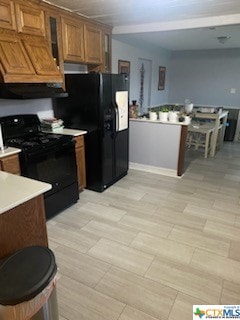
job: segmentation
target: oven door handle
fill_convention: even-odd
[[[47,154],[51,154],[58,151],[64,151],[65,149],[74,148],[75,146],[75,140],[72,140],[67,142],[53,146],[48,146],[50,147],[43,148],[40,150],[35,151],[31,152],[32,151],[26,153],[27,158],[29,159],[33,159],[37,157],[45,156]]]

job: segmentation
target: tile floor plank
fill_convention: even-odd
[[[239,305],[240,289],[240,285],[234,282],[232,282],[225,280],[223,284],[222,296],[221,297],[220,303],[223,304],[234,304]]]
[[[154,256],[126,246],[110,240],[101,238],[101,240],[96,243],[96,245],[91,248],[87,253],[91,256],[97,258],[113,265],[127,270],[140,275],[144,274],[150,265],[154,258]]]
[[[110,296],[126,304],[158,319],[167,319],[167,318],[177,294],[177,291],[164,285],[131,273],[114,267],[112,267],[110,271],[105,274],[105,275],[96,287],[96,291],[97,290]]]
[[[79,282],[65,276],[64,276],[59,279],[58,284],[58,297],[60,314],[69,320],[74,320],[78,319],[85,320],[117,320],[125,306],[126,305],[108,296],[94,290],[84,285]]]
[[[169,320],[192,319],[193,315],[193,305],[204,305],[208,304],[208,302],[180,293],[179,292],[175,301],[169,317],[168,320]]]
[[[137,234],[137,231],[132,228],[121,225],[115,223],[104,221],[100,221],[92,220],[81,229],[83,230],[96,235],[100,237],[104,237],[108,239],[122,243],[127,245],[130,244]]]
[[[240,262],[229,258],[224,257],[202,250],[196,249],[193,256],[192,260],[190,264],[193,267],[213,275],[213,276],[217,276],[222,278],[223,279],[231,281],[240,284]]]
[[[55,225],[50,225],[48,229],[48,235],[50,242],[53,241],[61,245],[61,244],[67,246],[67,247],[75,249],[83,253],[86,253],[90,248],[96,244],[99,239],[97,236],[77,228],[71,227],[67,225],[58,223]]]
[[[139,214],[135,213],[131,212],[133,213],[127,214],[119,221],[120,226],[121,225],[122,225],[134,228],[139,231],[147,232],[154,235],[159,235],[163,237],[167,237],[174,225],[163,221],[160,224],[157,219],[150,217],[149,218]]]
[[[220,298],[223,280],[219,278],[212,276],[206,272],[202,272],[190,266],[184,266],[183,264],[173,263],[172,261],[164,259],[156,258],[153,262],[148,270],[145,275],[146,278],[156,281],[171,287],[172,288],[183,293],[209,302],[209,304],[218,304]]]
[[[133,241],[130,246],[141,251],[151,254],[159,256],[166,259],[180,262],[187,265],[189,264],[192,258],[194,252],[194,248],[190,246],[176,242],[171,240],[158,237],[140,232],[137,236]]]
[[[60,246],[54,250],[55,255],[59,272],[63,275],[67,276],[84,284],[90,287],[95,287],[98,282],[99,282],[106,272],[110,269],[111,265],[89,256],[81,253],[75,250],[68,248],[64,246]]]
[[[210,233],[208,234],[200,231],[196,231],[192,232],[189,228],[179,227],[181,226],[175,226],[171,231],[168,237],[168,239],[185,244],[208,251],[227,257],[228,255],[229,250],[230,246],[230,240],[226,239],[222,239],[221,237],[212,235]]]
[[[120,320],[158,320],[158,319],[144,313],[143,312],[129,306],[126,306],[126,307],[122,313],[119,319]]]

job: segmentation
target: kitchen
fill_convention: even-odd
[[[62,215],[58,215],[55,220],[49,221],[49,234],[51,241],[51,247],[56,249],[63,274],[59,282],[60,304],[63,319],[69,319],[78,318],[80,313],[84,319],[89,311],[85,310],[84,306],[78,307],[79,300],[84,299],[91,294],[95,300],[100,299],[104,310],[104,317],[109,319],[127,316],[131,318],[148,317],[158,318],[168,316],[163,311],[163,304],[159,307],[150,303],[144,303],[140,308],[136,298],[132,297],[124,298],[124,294],[116,298],[112,288],[108,288],[108,294],[104,289],[104,281],[99,281],[103,275],[110,284],[114,277],[125,280],[125,286],[131,280],[127,278],[129,270],[135,283],[134,289],[140,279],[138,274],[143,274],[144,269],[138,268],[135,272],[131,272],[129,265],[124,265],[124,258],[121,263],[113,251],[111,253],[113,260],[109,263],[109,258],[101,256],[97,249],[102,248],[105,253],[107,248],[113,245],[112,250],[136,257],[135,264],[139,261],[146,264],[152,257],[143,253],[138,261],[137,258],[140,251],[132,248],[138,245],[136,240],[128,250],[126,244],[139,234],[137,240],[142,241],[140,237],[145,237],[144,228],[148,230],[147,234],[151,235],[149,240],[160,241],[156,234],[158,232],[165,236],[171,225],[169,221],[171,214],[167,209],[172,207],[181,212],[182,223],[186,226],[191,221],[197,223],[194,230],[201,230],[205,220],[201,212],[201,218],[194,219],[193,215],[189,213],[191,206],[185,204],[187,195],[194,204],[192,210],[199,204],[196,197],[191,198],[191,188],[196,190],[196,186],[191,187],[185,182],[185,192],[176,200],[177,195],[173,191],[179,183],[172,179],[162,178],[160,182],[155,176],[139,173],[135,178],[131,174],[124,180],[111,189],[105,191],[102,195],[93,193],[87,190],[82,193],[82,198],[77,209],[71,207]],[[44,117],[51,116],[52,112],[51,100],[45,100],[16,102],[1,100],[2,112],[5,112],[7,106],[9,111],[5,115],[20,113],[24,112],[29,113],[34,110]],[[166,297],[176,298],[176,304],[172,311],[172,317],[178,305],[189,304],[193,301],[198,302],[195,298],[197,294],[189,289],[182,291],[176,296],[177,293],[156,281],[156,293],[162,291]],[[68,279],[66,275],[71,273],[67,260],[71,258],[71,263],[75,265],[76,261],[74,255],[83,260],[81,270],[82,274],[76,271],[68,285],[75,286],[80,297],[74,305],[69,301],[64,302],[61,292],[71,293],[67,283]],[[226,192],[229,187],[227,199],[234,199],[232,211],[237,213],[236,192],[230,195],[230,187],[233,192],[233,186],[237,187],[237,181],[230,180],[229,184],[223,183],[222,187]],[[161,224],[157,226],[157,219],[155,214],[148,222],[146,218],[147,213],[151,215],[157,210],[157,201],[164,207],[166,215]],[[232,236],[231,250],[233,256],[235,242],[237,238],[235,231],[237,226],[231,225],[232,213],[225,214],[229,219],[228,229],[233,231]],[[221,218],[215,209],[219,206],[205,195],[206,200],[202,202],[204,206],[210,207],[220,221]],[[232,281],[230,276],[224,280],[224,287],[223,291],[226,295],[232,292],[229,288]],[[103,229],[108,230],[108,237],[116,240],[114,241],[100,240],[100,235]],[[150,288],[153,283],[149,280],[152,276],[150,271],[146,281],[147,291],[155,294]],[[213,283],[215,289],[214,294],[215,302],[219,296],[219,285],[217,281]],[[143,185],[137,192],[133,185],[139,185],[138,181],[145,181],[145,191],[142,191]],[[209,177],[205,178],[208,188],[212,187],[211,192],[214,192],[212,182]],[[171,203],[167,204],[165,199],[170,191],[169,187],[173,188],[169,199]],[[99,277],[93,279],[94,267],[99,271]],[[125,55],[129,50],[129,46],[121,44]],[[111,263],[121,269],[113,267],[111,272],[107,272]],[[127,56],[122,55],[116,58],[129,60]],[[81,229],[77,238],[76,224]],[[209,241],[218,241],[215,237],[208,237]],[[109,304],[113,305],[109,313],[106,309]],[[200,181],[205,179],[198,173],[197,177]],[[229,246],[229,241],[222,242],[223,246]],[[204,302],[203,294],[208,292],[204,291],[199,299]],[[119,45],[118,41],[113,41],[113,47]],[[133,227],[133,221],[139,225],[137,229]],[[169,299],[167,310],[173,305]],[[158,186],[159,191],[153,191],[153,186]],[[145,202],[139,201],[142,197],[149,200]],[[113,62],[113,69],[117,70],[117,64]],[[211,226],[211,216],[206,228]],[[70,256],[66,259],[67,246]],[[209,161],[204,167],[211,168]],[[212,301],[208,295],[205,302]],[[100,307],[96,302],[95,307],[100,311]],[[221,252],[220,256],[226,256],[226,252]],[[64,232],[64,226],[68,229],[69,233]],[[69,311],[67,305],[71,305],[72,311]],[[175,228],[174,232],[184,232]],[[65,239],[63,247],[60,239]],[[76,284],[75,278],[82,280]],[[194,195],[201,194],[199,189]],[[233,258],[230,265],[234,268]],[[165,244],[174,244],[166,240]],[[188,250],[188,246],[179,247]],[[197,277],[197,273],[194,272],[193,278]],[[116,238],[111,230],[115,230]],[[74,249],[69,248],[70,242]],[[141,213],[136,216],[136,210]],[[195,234],[200,237],[200,231]],[[209,279],[206,274],[203,279]],[[122,199],[117,198],[121,193]],[[91,205],[91,198],[95,199]],[[174,237],[173,231],[170,239]],[[237,291],[238,285],[233,289]],[[92,317],[97,317],[93,312]],[[165,91],[158,94],[166,94]],[[21,106],[21,112],[17,109]],[[96,290],[90,289],[96,286]],[[203,182],[202,188],[206,187]],[[170,264],[175,271],[174,265]],[[170,217],[166,218],[168,212]],[[159,200],[154,199],[155,195]],[[221,264],[226,260],[222,259]],[[160,266],[159,261],[156,267]],[[118,245],[118,241],[123,244]],[[189,300],[185,295],[189,295]],[[154,193],[149,194],[150,190]],[[231,175],[229,172],[225,174]],[[161,301],[159,293],[159,301]]]

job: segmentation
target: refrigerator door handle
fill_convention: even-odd
[[[115,127],[115,131],[118,132],[119,130],[119,110],[117,105],[114,101],[112,102],[114,109]]]
[[[119,130],[119,112],[118,107],[115,108],[116,122],[116,132],[120,131]]]

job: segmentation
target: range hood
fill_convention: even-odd
[[[39,83],[35,84],[29,83],[0,83],[0,98],[7,99],[31,99],[52,98],[67,97],[68,93],[64,92],[62,88],[58,84],[48,83]]]
[[[13,99],[29,99],[63,97],[68,95],[62,90],[63,77],[57,67],[46,41],[43,37],[35,36],[28,36],[20,34],[8,34],[7,32],[3,33],[0,32],[0,98]]]

